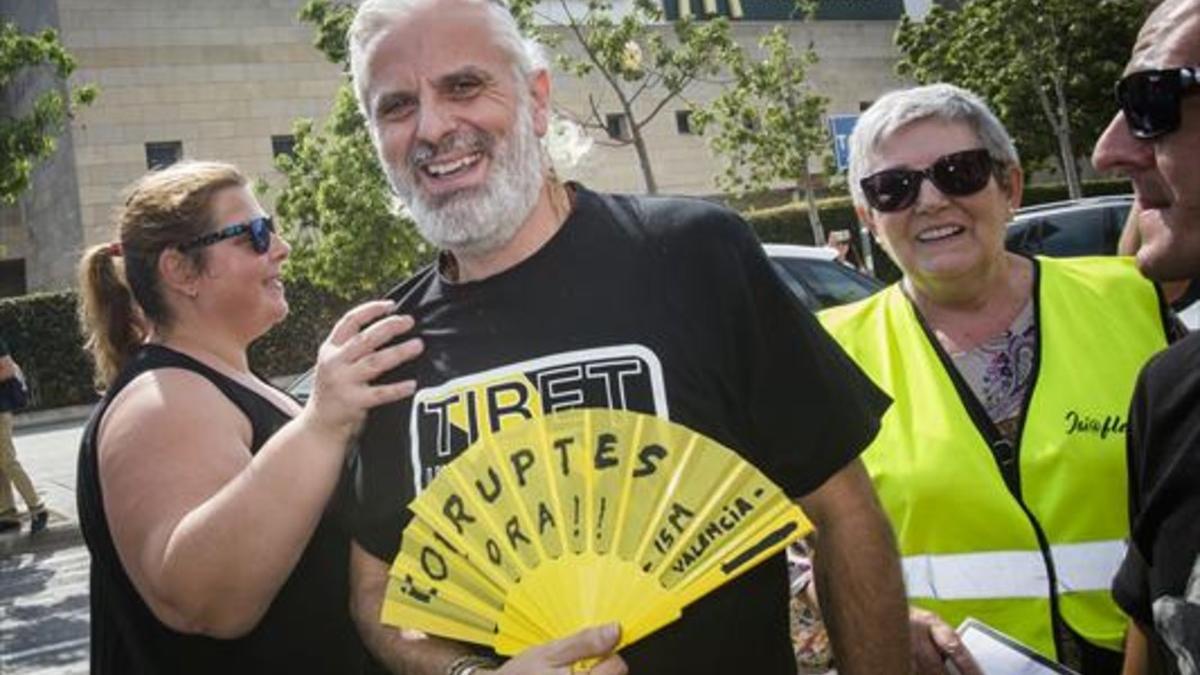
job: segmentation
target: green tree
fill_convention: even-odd
[[[276,197],[276,209],[283,232],[294,248],[286,272],[290,279],[303,279],[347,299],[359,299],[380,293],[389,285],[408,276],[431,259],[435,251],[419,236],[409,219],[395,201],[381,169],[348,79],[339,89],[329,116],[320,126],[310,120],[300,120],[294,125],[295,143],[293,156],[281,155],[276,162],[286,181]],[[311,0],[301,9],[300,18],[316,28],[315,45],[334,63],[347,66],[346,31],[355,11],[353,5],[327,0]]]
[[[739,54],[730,63],[732,82],[711,104],[696,109],[692,116],[702,133],[713,132],[709,137],[710,147],[723,158],[724,170],[716,180],[722,189],[742,195],[767,189],[782,182],[793,184],[797,198],[802,195],[806,202],[809,222],[816,244],[824,243],[824,234],[815,200],[810,158],[819,157],[827,151],[829,139],[823,121],[828,99],[814,92],[807,82],[809,68],[819,60],[811,46],[801,51],[792,47],[786,27],[778,26],[760,40],[762,58],[758,60]]]
[[[624,121],[623,135],[599,142],[611,145],[632,145],[636,153],[647,193],[656,194],[658,189],[644,130],[667,105],[682,94],[698,78],[716,75],[737,47],[731,37],[727,20],[722,17],[711,17],[701,21],[684,17],[671,23],[668,36],[660,3],[653,0],[635,0],[621,16],[614,12],[613,3],[607,0],[589,0],[581,12],[579,3],[567,1],[514,0],[511,4],[514,12],[547,48],[558,48],[567,37],[579,48],[579,56],[558,49],[557,64],[560,69],[583,80],[596,74],[615,99]],[[559,111],[587,129],[607,133],[608,127],[600,98],[589,92],[587,111]]]
[[[1112,85],[1121,72],[1144,12],[1142,0],[967,0],[956,10],[936,6],[922,22],[903,17],[895,38],[902,55],[897,71],[922,83],[946,80],[974,91],[985,97],[1014,137],[1024,161],[1033,168],[1054,156],[1074,199],[1082,195],[1077,160],[1098,137],[1113,114]]]
[[[29,185],[32,173],[37,163],[49,157],[56,148],[55,140],[75,107],[90,104],[97,94],[94,86],[84,86],[73,89],[67,98],[54,89],[37,96],[28,112],[21,114],[5,109],[0,111],[0,203],[12,204]],[[65,80],[75,69],[76,61],[62,46],[55,31],[49,28],[36,34],[24,34],[9,20],[0,20],[0,101],[12,100],[10,89],[19,77],[40,66],[49,66],[57,77]]]

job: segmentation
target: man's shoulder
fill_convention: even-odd
[[[1193,332],[1152,357],[1145,367],[1143,377],[1149,383],[1161,385],[1200,387],[1200,332]]]
[[[616,219],[634,227],[652,237],[668,237],[706,233],[719,237],[722,233],[728,236],[743,235],[750,232],[749,225],[738,213],[718,203],[694,197],[680,196],[637,195],[614,193],[589,193]]]
[[[1200,333],[1194,332],[1151,357],[1140,373],[1134,396],[1134,408],[1148,408],[1151,415],[1157,419],[1166,419],[1181,415],[1191,419],[1192,412],[1200,403]]]

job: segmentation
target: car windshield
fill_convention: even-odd
[[[772,258],[785,282],[804,304],[814,311],[825,308],[857,301],[870,296],[882,286],[879,282],[837,262],[817,259],[780,257]]]

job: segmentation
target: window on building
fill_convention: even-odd
[[[694,132],[691,123],[692,110],[680,110],[675,112],[675,116],[677,132],[682,135],[692,135]]]
[[[17,297],[27,294],[25,263],[24,259],[18,258],[0,261],[0,297]]]
[[[286,155],[291,157],[295,157],[295,137],[292,135],[271,135],[272,155],[277,158],[281,155]]]
[[[629,140],[631,136],[628,119],[624,114],[618,113],[611,113],[606,115],[605,124],[608,137],[617,140]]]
[[[152,170],[166,167],[182,159],[182,141],[168,141],[166,142],[149,142],[145,144],[145,149],[147,168]]]

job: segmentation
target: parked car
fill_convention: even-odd
[[[1133,195],[1127,194],[1050,203],[1023,208],[1018,210],[1006,233],[1006,247],[1011,251],[1033,255],[1064,257],[1100,255],[1115,255],[1120,236],[1133,204]],[[1189,303],[1185,300],[1177,300],[1173,305],[1179,318],[1190,331],[1200,330],[1200,302]]]
[[[1006,246],[1011,251],[1033,255],[1065,257],[1115,254],[1123,227],[1133,203],[1133,195],[1115,195],[1041,204],[1018,209],[1006,232]]]
[[[776,244],[765,244],[764,249],[776,270],[789,288],[805,306],[814,312],[832,306],[853,302],[867,297],[885,286],[873,277],[837,261],[836,253],[833,249],[822,247]]]
[[[814,312],[826,307],[852,302],[866,297],[881,289],[884,285],[877,280],[852,268],[837,262],[835,252],[830,248],[793,245],[765,244],[764,248],[774,267],[785,283],[804,305]],[[303,403],[310,396],[314,371],[310,369],[288,387],[289,392]]]

